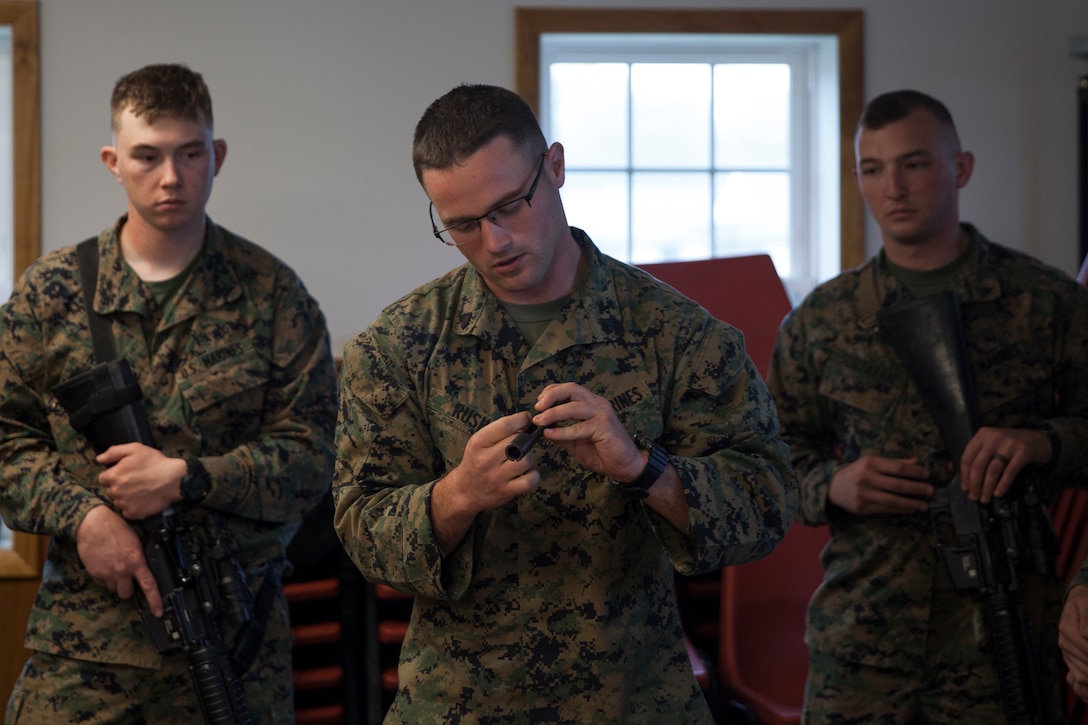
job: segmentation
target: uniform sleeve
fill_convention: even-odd
[[[270,371],[262,407],[260,431],[256,438],[242,442],[222,455],[201,458],[213,484],[203,506],[262,521],[277,523],[300,520],[304,513],[312,509],[329,489],[333,460],[332,446],[337,406],[337,381],[326,322],[318,305],[290,270],[282,269],[272,294],[275,301]]]
[[[1047,466],[1048,476],[1058,487],[1086,488],[1084,472],[1088,464],[1088,288],[1074,284],[1072,294],[1057,303],[1051,326],[1057,331],[1055,357],[1055,394],[1058,415],[1035,423],[1033,427],[1041,427],[1055,432],[1060,442],[1057,457]]]
[[[651,516],[655,529],[675,569],[685,575],[701,573],[759,558],[769,553],[783,537],[795,517],[797,489],[787,447],[781,439],[777,414],[767,387],[745,352],[740,332],[709,317],[704,328],[692,336],[693,344],[685,342],[686,335],[678,336],[680,347],[676,352],[675,381],[663,381],[661,390],[671,390],[663,416],[662,444],[670,452],[684,489],[689,512],[689,530],[681,533],[655,514]]]
[[[445,563],[430,520],[430,498],[439,465],[420,404],[398,366],[389,363],[393,356],[380,348],[374,326],[345,346],[341,380],[342,394],[336,436],[337,460],[334,476],[335,527],[349,555],[367,579],[386,582],[410,593],[436,599],[458,598],[470,583],[473,528]]]
[[[76,529],[90,508],[107,503],[69,473],[58,454],[46,399],[38,389],[46,374],[47,357],[42,340],[42,323],[34,316],[41,293],[24,278],[4,307],[0,323],[0,470],[0,515],[10,528],[37,534],[74,539]]]
[[[788,446],[799,488],[799,516],[805,524],[820,525],[828,523],[826,508],[831,477],[840,465],[837,459],[832,428],[827,422],[830,411],[824,398],[819,392],[820,377],[813,363],[811,344],[806,335],[806,310],[803,306],[791,312],[784,321],[779,331],[768,372],[768,384],[778,412],[783,438]]]

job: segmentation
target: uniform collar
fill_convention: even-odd
[[[168,304],[160,326],[166,327],[196,316],[208,310],[219,308],[237,299],[243,291],[226,254],[224,231],[208,218],[206,222],[205,238],[199,262],[172,302]],[[95,309],[100,313],[107,314],[123,311],[150,317],[155,313],[156,303],[139,278],[123,258],[120,245],[120,231],[127,219],[127,215],[122,215],[110,230],[99,237],[99,274],[96,287]]]
[[[533,358],[546,357],[558,350],[575,345],[597,342],[611,338],[604,328],[601,320],[619,308],[612,276],[608,274],[605,258],[584,231],[571,226],[571,233],[583,251],[586,261],[586,276],[573,292],[561,312],[561,325],[545,331],[533,349]],[[488,288],[475,268],[465,264],[464,293],[461,297],[456,316],[455,333],[477,337],[504,356],[515,360],[525,356],[524,340],[496,297]],[[527,359],[525,364],[530,364],[534,359]]]
[[[981,234],[975,226],[969,223],[961,223],[961,227],[967,232],[971,240],[971,257],[965,265],[964,273],[950,288],[962,302],[988,302],[999,298],[1002,293],[1001,281],[997,272],[993,244]],[[910,300],[908,293],[898,282],[888,268],[885,256],[882,250],[861,267],[859,283],[860,324],[865,328],[876,327],[876,310]]]

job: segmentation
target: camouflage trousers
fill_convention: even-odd
[[[4,725],[56,725],[60,723],[135,725],[189,725],[205,721],[188,666],[188,657],[182,653],[164,656],[162,669],[152,670],[126,665],[92,662],[35,651],[24,667],[7,706]],[[242,677],[243,690],[253,722],[258,724],[291,725],[294,720],[291,675],[291,642],[285,608],[276,606],[273,610],[259,655]]]
[[[934,592],[933,619],[929,626],[925,666],[909,670],[869,665],[842,659],[827,653],[811,652],[802,719],[803,725],[838,725],[931,723],[937,725],[998,725],[1007,721],[999,675],[990,646],[979,646],[989,639],[978,606],[954,591],[939,588]],[[1060,724],[1065,722],[1060,706],[1056,639],[1044,635],[1042,649],[1045,709],[1047,713],[1042,722]]]

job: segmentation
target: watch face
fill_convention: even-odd
[[[208,485],[208,480],[206,472],[201,464],[189,462],[187,471],[183,477],[181,483],[181,493],[184,500],[191,503],[199,502],[207,495]]]
[[[182,497],[187,501],[192,501],[200,494],[200,486],[199,482],[195,480],[191,472],[187,472],[183,478],[181,484],[181,489]]]

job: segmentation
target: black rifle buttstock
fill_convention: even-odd
[[[957,463],[967,444],[979,426],[974,379],[969,366],[958,301],[954,293],[946,293],[880,309],[876,315],[882,336],[892,347],[900,358],[936,423],[953,461]]]
[[[140,403],[142,392],[126,358],[101,363],[58,384],[52,391],[68,414],[73,428],[89,439],[96,453],[101,453],[112,445],[129,442],[139,442],[149,446],[154,446],[145,413]]]

